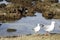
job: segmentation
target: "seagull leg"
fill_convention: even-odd
[[[47,31],[45,35],[48,36],[51,34]]]
[[[39,36],[40,35],[38,30],[37,33],[36,31],[34,35],[36,36]]]
[[[37,32],[35,32],[35,35],[39,33]]]

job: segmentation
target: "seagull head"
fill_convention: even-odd
[[[40,24],[41,27],[44,27],[44,24]]]
[[[36,24],[39,26],[44,27],[44,25],[42,24]]]
[[[37,25],[39,26],[41,24],[38,23]]]

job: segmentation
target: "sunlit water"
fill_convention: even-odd
[[[55,21],[56,22],[55,27],[55,29],[50,33],[60,33],[60,19],[54,19],[48,20],[44,18],[43,18],[41,13],[37,13],[35,14],[36,16],[31,17],[27,16],[29,17],[25,17],[19,20],[14,22],[15,23],[3,23],[1,27],[0,25],[0,36],[9,36],[18,35],[16,36],[21,35],[30,34],[34,34],[34,31],[32,30],[35,26],[36,28],[36,26],[38,23],[47,25],[51,24],[51,21]],[[7,32],[8,27],[9,28],[12,28],[18,30],[15,32]],[[41,28],[42,29],[38,32],[41,34],[45,33],[45,31]]]

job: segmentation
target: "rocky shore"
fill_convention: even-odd
[[[52,18],[56,19],[60,19],[60,3],[58,3],[58,0],[43,0],[45,1],[39,0],[29,0],[31,1],[25,0],[26,1],[22,0],[10,0],[8,1],[13,3],[11,3],[6,5],[4,4],[0,4],[0,10],[1,8],[0,13],[0,20],[7,21],[12,21],[21,19],[23,17],[30,16],[34,16],[35,12],[39,12],[43,14],[41,15],[47,19],[52,19]]]
[[[12,3],[14,4],[9,4],[5,6],[3,6],[5,4],[1,4],[3,5],[1,6],[0,7],[1,11],[0,9],[0,20],[4,20],[9,21],[18,20],[22,18],[23,17],[30,16],[34,16],[35,12],[34,13],[35,8],[33,7],[26,7],[19,4],[16,4]]]

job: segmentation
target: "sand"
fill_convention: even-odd
[[[14,37],[7,37],[9,38],[5,37],[1,37],[0,40],[60,40],[60,34],[56,34],[50,35],[43,35],[38,34],[34,35],[28,35],[17,37],[12,38]]]

